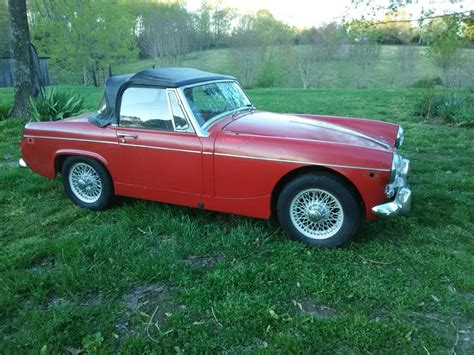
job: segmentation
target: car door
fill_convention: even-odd
[[[120,165],[116,179],[119,184],[150,189],[155,189],[194,194],[202,194],[202,145],[200,140],[185,117],[181,104],[174,90],[152,87],[129,87],[123,93],[121,98],[119,122],[115,128],[119,147],[119,157]]]

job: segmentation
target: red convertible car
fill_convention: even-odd
[[[266,219],[276,214],[282,227],[290,236],[315,246],[332,247],[341,245],[355,235],[362,219],[396,215],[410,211],[411,192],[406,182],[410,163],[396,152],[403,141],[403,130],[396,124],[363,119],[325,116],[278,114],[256,110],[233,77],[205,72],[189,68],[162,68],[142,71],[135,74],[115,76],[107,80],[103,99],[98,112],[52,122],[33,122],[26,125],[21,142],[22,159],[18,163],[51,180],[60,172],[67,196],[79,206],[95,210],[103,209],[110,205],[115,195],[153,200],[169,203]]]

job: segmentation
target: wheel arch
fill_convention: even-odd
[[[365,205],[364,200],[360,192],[353,182],[344,175],[337,171],[327,167],[314,165],[316,166],[305,166],[294,169],[290,171],[280,178],[280,179],[274,187],[271,194],[271,215],[276,217],[276,210],[278,198],[281,192],[286,185],[291,181],[300,176],[313,173],[313,174],[322,173],[330,174],[331,175],[343,182],[351,189],[360,204],[363,215],[365,215]]]
[[[54,170],[55,174],[60,173],[64,162],[67,158],[71,156],[84,157],[96,160],[101,163],[108,172],[110,176],[111,174],[107,162],[101,155],[92,152],[80,150],[66,150],[60,150],[56,152],[54,159]]]

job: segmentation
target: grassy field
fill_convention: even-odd
[[[474,231],[474,130],[418,122],[411,114],[413,106],[423,92],[416,90],[328,90],[262,89],[247,91],[258,108],[284,112],[304,112],[359,116],[403,123],[407,140],[401,152],[413,162],[410,182],[414,195],[413,210],[407,217],[364,223],[357,239],[343,249],[326,250],[312,249],[288,239],[273,222],[131,199],[120,199],[113,208],[102,212],[91,212],[74,206],[66,197],[59,179],[50,181],[15,166],[19,153],[16,143],[20,138],[23,122],[0,121],[0,353],[35,352],[53,353],[70,351],[139,353],[146,352],[249,352],[426,353],[474,353],[474,279],[473,237]],[[101,90],[80,88],[89,107],[94,109]],[[0,90],[0,100],[11,101],[11,91]]]
[[[368,84],[369,88],[404,88],[404,83],[398,60],[398,46],[383,45],[381,49],[380,59],[370,71]],[[320,88],[345,88],[357,86],[357,71],[350,60],[350,49],[346,45],[338,58],[330,61],[324,65],[323,72],[319,85]],[[213,72],[224,73],[239,77],[231,51],[227,49],[220,49],[207,51],[190,53],[185,57],[183,65]],[[274,51],[276,60],[279,79],[275,86],[299,88],[303,86],[293,52],[287,48]],[[421,79],[430,79],[441,75],[440,69],[433,65],[431,59],[427,56],[425,47],[419,47],[418,62],[415,69],[414,81]],[[153,67],[154,61],[149,59],[113,67],[114,73],[118,74],[135,72]],[[464,54],[468,57],[474,51],[466,49]],[[258,71],[256,81],[258,81]]]

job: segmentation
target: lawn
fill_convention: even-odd
[[[473,237],[474,231],[474,130],[421,122],[411,114],[414,104],[423,93],[417,90],[343,90],[256,89],[247,91],[258,108],[284,112],[304,112],[359,116],[402,123],[406,132],[406,141],[401,153],[412,161],[410,180],[414,196],[412,212],[407,216],[364,223],[357,238],[345,248],[328,250],[313,249],[289,240],[273,221],[266,221],[132,199],[119,199],[113,208],[102,212],[91,212],[75,206],[66,198],[59,178],[49,181],[15,165],[19,155],[17,144],[24,123],[10,120],[0,124],[0,353],[35,352],[53,353],[71,351],[142,353],[147,352],[268,352],[409,353],[474,353],[474,279]],[[100,90],[80,88],[92,110],[101,95]],[[11,91],[0,89],[0,100],[11,101]]]
[[[398,59],[398,46],[382,45],[379,60],[370,71],[368,78],[368,88],[404,88],[404,83]],[[350,46],[343,46],[340,55],[324,64],[319,84],[319,88],[348,88],[357,86],[357,70],[351,61]],[[240,77],[231,49],[218,49],[191,53],[185,56],[182,65],[208,71],[228,74]],[[274,75],[276,79],[275,86],[293,88],[299,88],[303,87],[297,64],[292,49],[286,48],[276,48],[273,59],[276,64]],[[426,47],[420,47],[418,59],[414,74],[414,81],[422,79],[429,79],[442,76],[440,69],[435,66],[426,51]],[[131,73],[151,68],[155,62],[151,59],[147,59],[112,67],[115,74]],[[472,57],[473,49],[464,49],[464,55]],[[257,85],[261,71],[257,70],[256,78]],[[316,80],[312,86],[318,86]]]

